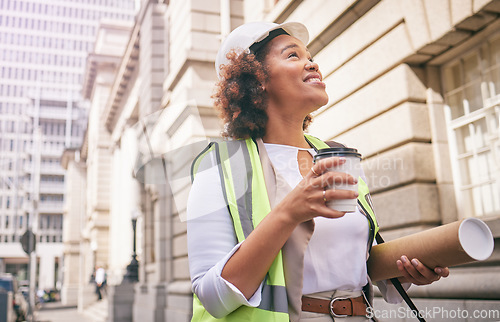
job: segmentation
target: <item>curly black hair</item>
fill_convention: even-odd
[[[267,95],[262,85],[268,76],[266,67],[264,61],[270,49],[269,43],[254,54],[245,52],[240,54],[234,51],[229,52],[227,56],[229,63],[221,66],[220,79],[216,86],[216,91],[211,97],[215,99],[215,107],[218,111],[220,117],[224,123],[224,128],[221,134],[225,137],[230,137],[234,139],[261,138],[265,136],[268,117],[266,110],[267,108]],[[310,113],[304,120],[303,125],[305,131],[312,120]]]

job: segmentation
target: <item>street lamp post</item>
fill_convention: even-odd
[[[95,283],[95,278],[97,267],[97,252],[98,246],[97,241],[93,240],[90,243],[90,249],[92,253],[92,272],[89,278],[89,283]]]
[[[137,260],[136,247],[136,233],[137,217],[138,219],[140,213],[137,211],[133,211],[131,217],[133,232],[133,250],[132,259],[129,265],[127,265],[126,273],[124,276],[124,280],[128,281],[129,282],[138,282],[138,272],[139,264]]]

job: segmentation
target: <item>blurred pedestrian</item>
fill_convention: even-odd
[[[103,297],[103,293],[106,283],[106,273],[104,268],[99,266],[96,270],[95,274],[96,292],[98,296],[98,300],[101,300]]]

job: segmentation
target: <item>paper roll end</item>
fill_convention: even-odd
[[[494,241],[492,233],[488,226],[481,220],[477,218],[466,218],[460,225],[458,233],[459,235],[459,240],[465,252],[473,259],[479,261],[485,260],[491,256],[494,248]]]

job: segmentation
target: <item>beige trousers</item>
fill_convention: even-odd
[[[340,322],[344,321],[349,322],[361,322],[370,321],[369,319],[363,316],[359,316],[340,318],[333,318],[328,314],[315,313],[311,312],[307,312],[303,311],[300,318],[299,322],[331,322],[333,321]],[[356,297],[362,295],[362,291],[336,291],[332,292],[331,291],[327,292],[323,292],[311,294],[308,294],[308,296],[316,298],[325,299],[330,299],[334,297],[349,297],[347,298]]]

